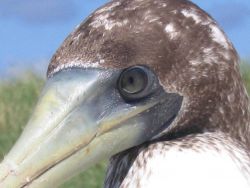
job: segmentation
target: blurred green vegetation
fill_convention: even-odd
[[[250,94],[250,60],[243,60],[243,61],[240,68],[241,68],[241,73],[246,87],[249,94]]]
[[[20,134],[23,128],[27,122],[29,117],[41,91],[42,86],[44,85],[44,81],[42,79],[31,73],[28,73],[24,78],[7,81],[0,83],[0,161],[11,147],[14,143],[17,138]],[[101,162],[87,171],[70,180],[60,187],[62,188],[98,188],[102,187],[106,165],[106,162]],[[250,92],[250,64],[242,63],[241,70],[248,92]]]

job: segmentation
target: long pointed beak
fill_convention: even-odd
[[[86,169],[90,166],[101,160],[109,157],[119,152],[143,142],[159,130],[160,126],[153,127],[149,136],[145,122],[150,123],[150,119],[155,114],[149,111],[161,103],[161,101],[153,99],[139,105],[133,105],[124,103],[117,91],[113,89],[117,79],[118,74],[111,71],[87,70],[82,70],[74,69],[58,73],[48,80],[35,110],[29,122],[21,136],[15,145],[0,165],[0,188],[17,188],[30,187],[35,188],[54,187],[60,184],[74,175]],[[148,119],[141,115],[144,113],[148,114]]]

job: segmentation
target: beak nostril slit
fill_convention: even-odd
[[[5,178],[9,175],[13,175],[16,176],[17,174],[17,169],[18,167],[13,161],[5,159],[4,163],[3,164],[3,170],[5,170],[6,174],[6,176],[2,177],[4,178],[0,180],[6,179]]]
[[[10,171],[7,165],[3,164],[5,165],[0,166],[1,173],[0,178],[0,186],[2,182],[9,176],[10,172]]]
[[[12,175],[17,175],[17,169],[18,167],[15,162],[14,162],[10,160],[6,160],[6,162],[9,168],[9,173]]]

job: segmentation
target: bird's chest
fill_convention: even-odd
[[[154,188],[159,187],[182,188],[184,187],[189,188],[212,188],[210,187],[220,188],[224,187],[231,188],[250,188],[250,175],[248,169],[250,164],[244,163],[247,158],[245,158],[244,153],[235,150],[231,152],[232,155],[222,147],[218,150],[214,150],[211,148],[207,148],[203,150],[197,151],[193,149],[181,148],[180,146],[170,147],[169,144],[165,145],[163,143],[141,150],[138,154],[136,158],[128,162],[128,156],[124,156],[122,160],[116,161],[116,164],[110,172],[110,179],[113,180],[111,184],[107,184],[107,177],[105,187],[124,188]],[[235,154],[235,158],[231,157]]]

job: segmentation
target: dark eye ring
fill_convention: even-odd
[[[131,101],[139,99],[145,97],[151,93],[150,87],[151,87],[153,82],[152,75],[151,71],[147,68],[143,66],[135,66],[126,69],[122,72],[118,80],[118,88],[121,95],[127,100]]]

